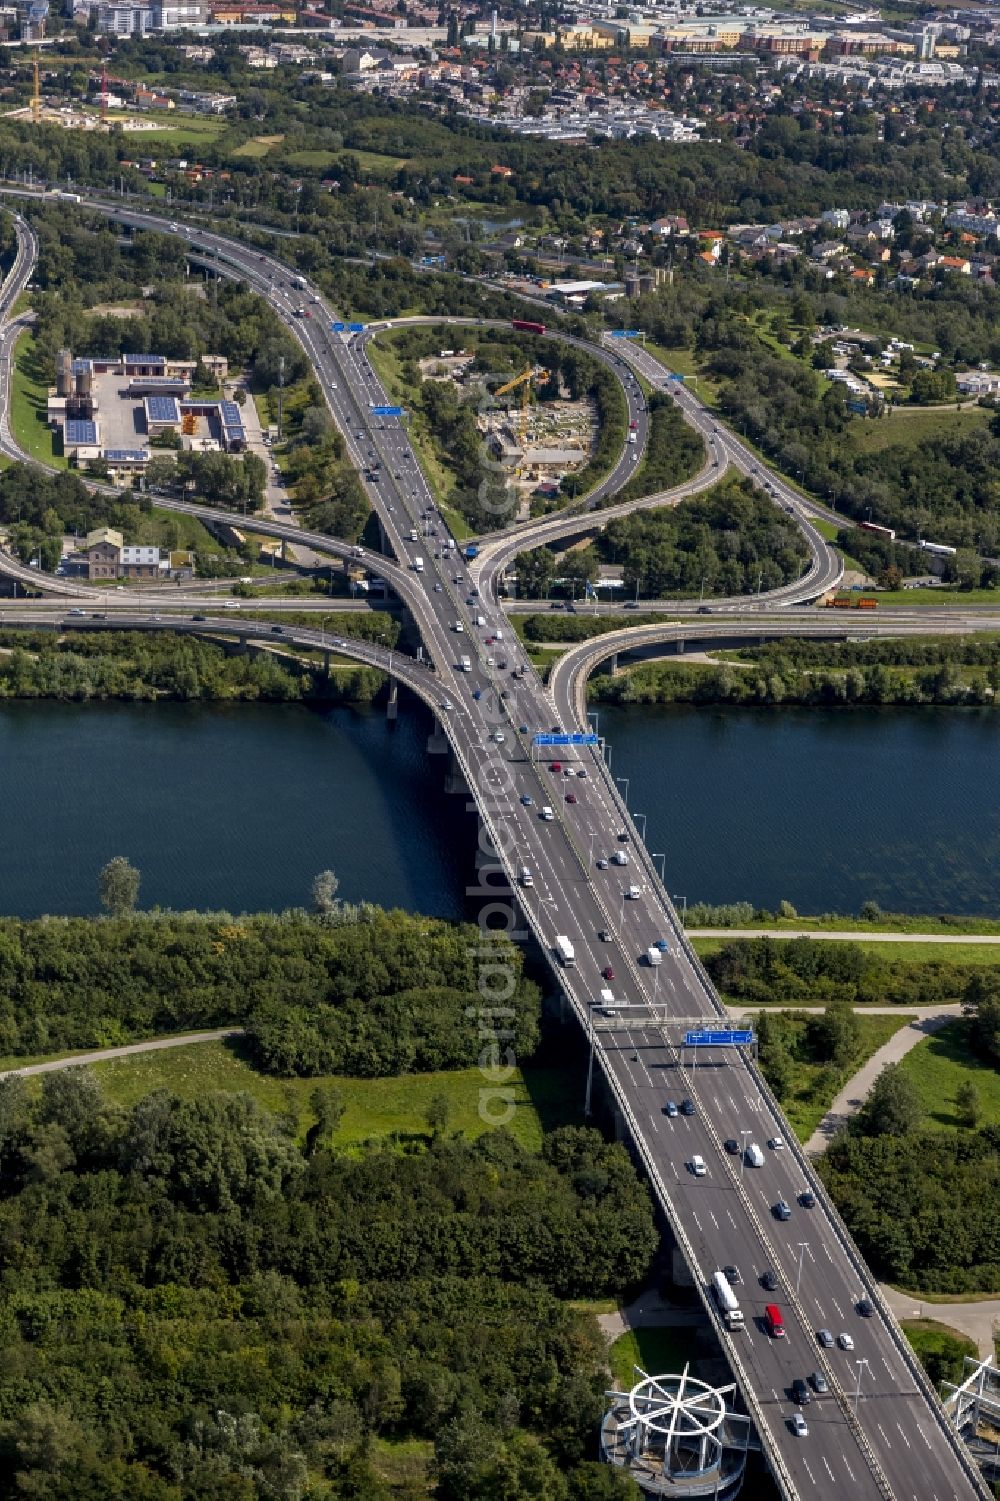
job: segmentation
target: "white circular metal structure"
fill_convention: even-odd
[[[647,1496],[729,1497],[735,1494],[743,1478],[749,1434],[749,1419],[732,1410],[727,1400],[735,1391],[735,1385],[716,1387],[691,1375],[689,1365],[681,1373],[653,1376],[636,1366],[637,1383],[629,1390],[607,1392],[609,1403],[602,1426],[602,1456],[609,1464],[626,1469]]]

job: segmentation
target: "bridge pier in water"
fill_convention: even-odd
[[[428,755],[445,755],[450,753],[449,743],[444,733],[440,720],[435,716],[431,733],[428,738],[426,748]]]
[[[391,723],[396,721],[398,716],[398,681],[395,679],[390,679],[389,693],[386,708],[386,715],[387,721]]]

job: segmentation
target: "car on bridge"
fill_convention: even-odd
[[[792,1217],[792,1212],[790,1207],[784,1199],[779,1199],[773,1208],[773,1214],[779,1221],[786,1222]]]
[[[837,1342],[840,1348],[846,1351],[853,1351],[854,1347],[854,1341],[852,1336],[848,1332],[843,1332],[838,1337]]]
[[[817,1338],[819,1345],[823,1348],[828,1349],[834,1347],[835,1341],[831,1331],[825,1328],[822,1328],[817,1331]]]
[[[529,794],[524,794],[521,798],[521,802],[523,806],[529,807],[533,805],[533,797]]]
[[[797,1411],[792,1415],[791,1422],[791,1427],[794,1434],[799,1437],[807,1437],[809,1433],[808,1425],[801,1411]]]
[[[693,1101],[689,1098],[685,1098],[682,1102],[680,1109],[684,1116],[690,1117],[695,1115],[695,1107]]]
[[[671,1118],[675,1118],[678,1114],[678,1108],[676,1104],[673,1100],[668,1100],[663,1107],[663,1113]]]

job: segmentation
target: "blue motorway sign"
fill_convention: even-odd
[[[668,375],[668,380],[683,383],[685,379],[684,375],[676,372],[670,372]]]
[[[403,411],[402,407],[394,405],[372,405],[371,410],[373,415],[398,417],[402,415]]]
[[[611,337],[633,340],[642,337],[642,331],[637,329],[615,329],[611,331]]]
[[[363,323],[357,322],[352,322],[348,324],[348,330],[352,332],[360,332],[364,330],[365,326]]]
[[[346,325],[344,321],[335,321],[331,323],[331,329],[336,332],[341,332],[345,331]]]
[[[725,1030],[721,1031],[686,1032],[685,1036],[684,1045],[689,1047],[708,1046],[733,1046],[750,1045],[753,1041],[753,1032],[749,1030]]]
[[[536,734],[533,738],[533,744],[541,746],[566,746],[593,745],[598,743],[597,735],[590,733],[575,733],[571,734]]]

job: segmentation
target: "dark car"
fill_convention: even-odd
[[[768,1291],[776,1291],[778,1287],[778,1279],[776,1273],[770,1269],[766,1269],[760,1277],[761,1286]]]
[[[271,628],[271,634],[283,634],[283,628],[279,625],[273,625]]]
[[[791,1217],[791,1210],[787,1203],[782,1198],[773,1207],[773,1215],[780,1221],[788,1221]]]
[[[872,1303],[868,1298],[864,1297],[859,1300],[856,1306],[858,1314],[862,1317],[869,1318],[873,1316],[874,1312],[874,1308]]]
[[[197,622],[205,621],[207,617],[203,614],[196,614],[192,615],[192,621]]]
[[[736,1139],[730,1138],[724,1142],[725,1150],[732,1155],[737,1155],[741,1149],[739,1143]]]
[[[620,843],[629,843],[629,833],[623,830],[618,833],[617,838]]]
[[[816,1200],[814,1193],[810,1190],[805,1190],[800,1194],[799,1199],[800,1204],[804,1207],[810,1208],[815,1207]]]
[[[603,929],[598,931],[598,937],[601,942],[608,943],[613,942],[613,935],[611,931],[607,929]]]
[[[811,1374],[809,1379],[815,1391],[819,1395],[824,1395],[829,1393],[829,1384],[825,1376],[820,1371],[815,1371]]]
[[[565,801],[569,804],[577,804],[577,798],[576,793],[570,792],[566,794]]]
[[[743,1281],[741,1273],[738,1267],[732,1263],[723,1267],[722,1270],[731,1286],[741,1285]]]
[[[807,1383],[801,1378],[797,1378],[792,1382],[791,1391],[793,1400],[800,1406],[808,1405],[812,1399]]]
[[[682,1114],[686,1116],[693,1116],[695,1113],[695,1107],[693,1101],[689,1098],[685,1098],[682,1102],[680,1109]]]
[[[602,971],[603,978],[609,982],[614,980],[614,971],[612,966],[608,964]]]

